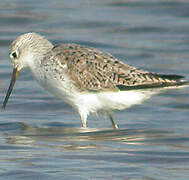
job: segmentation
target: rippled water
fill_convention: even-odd
[[[170,90],[155,96],[143,104],[124,111],[115,113],[115,118],[120,127],[118,131],[112,130],[111,123],[101,115],[99,117],[91,116],[88,120],[89,128],[85,130],[80,128],[81,124],[79,117],[70,107],[48,94],[36,84],[29,71],[25,70],[20,75],[6,110],[0,112],[0,179],[10,180],[15,179],[105,179],[159,179],[184,180],[189,178],[189,88]],[[111,53],[118,58],[123,61],[143,69],[164,73],[171,73],[185,75],[189,80],[189,2],[185,0],[175,0],[171,1],[163,0],[135,0],[131,1],[121,0],[103,0],[89,1],[85,0],[69,1],[64,0],[44,1],[5,0],[0,2],[0,94],[2,103],[9,83],[12,69],[8,56],[9,43],[19,35],[26,32],[34,31],[44,35],[55,44],[62,42],[74,42],[94,47]]]

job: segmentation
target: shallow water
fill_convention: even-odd
[[[116,179],[161,179],[182,180],[189,179],[189,88],[170,90],[155,96],[141,105],[124,111],[116,112],[115,118],[121,130],[112,131],[111,123],[102,116],[90,116],[88,120],[88,129],[82,129],[79,117],[72,108],[45,92],[33,79],[29,71],[25,70],[21,74],[16,84],[13,94],[10,99],[6,111],[1,110],[0,123],[0,179],[10,180],[15,179]],[[110,53],[125,62],[146,70],[163,73],[169,73],[185,75],[189,80],[189,65],[188,61],[189,55],[189,1],[177,0],[172,1],[158,0],[108,1],[104,0],[90,1],[85,0],[69,1],[54,0],[40,1],[6,0],[0,2],[0,91],[1,101],[3,101],[10,79],[12,67],[8,57],[9,43],[19,35],[26,32],[34,31],[44,35],[55,44],[62,42],[73,42],[94,47]]]

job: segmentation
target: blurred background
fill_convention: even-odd
[[[189,88],[170,90],[155,96],[141,105],[127,110],[115,113],[115,120],[121,129],[117,131],[112,130],[110,122],[102,116],[90,116],[88,120],[88,129],[82,129],[79,116],[71,107],[44,91],[35,81],[28,70],[24,70],[19,77],[6,110],[0,112],[0,175],[1,179],[95,179],[161,179],[184,180],[189,178],[189,92]],[[36,32],[44,36],[55,44],[72,42],[97,48],[110,53],[125,63],[153,72],[179,74],[189,79],[189,1],[185,0],[71,0],[45,0],[5,0],[0,2],[0,97],[2,103],[11,78],[12,67],[9,57],[9,44],[18,36],[27,32]]]

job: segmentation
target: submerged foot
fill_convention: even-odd
[[[114,124],[113,127],[114,130],[118,130],[119,129],[117,124]]]

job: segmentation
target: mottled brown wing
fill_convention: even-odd
[[[150,73],[146,71],[138,70],[131,66],[125,64],[119,61],[110,54],[101,52],[96,49],[78,45],[76,44],[61,44],[55,48],[61,58],[62,63],[66,63],[68,67],[68,72],[70,76],[76,87],[83,91],[104,91],[109,90],[113,91],[134,89],[143,88],[160,87],[164,86],[175,85],[179,80],[183,76],[171,75],[162,75]]]

